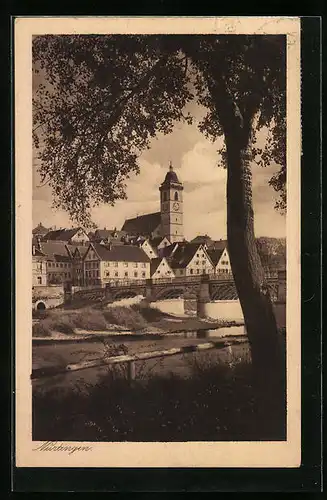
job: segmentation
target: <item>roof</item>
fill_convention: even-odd
[[[197,236],[191,240],[191,243],[205,243],[209,244],[213,241],[210,236],[206,235],[199,235]]]
[[[32,257],[43,258],[43,259],[47,259],[47,256],[37,248],[34,248],[34,253],[32,253]]]
[[[49,230],[49,229],[43,226],[42,223],[40,223],[32,230],[32,234],[36,234],[34,235],[41,234],[46,234]]]
[[[158,212],[147,214],[130,219],[126,220],[121,230],[133,235],[150,235],[161,223],[161,214],[162,213]]]
[[[175,242],[175,243],[168,245],[160,249],[160,255],[168,259],[171,258],[176,247],[178,247],[179,244]]]
[[[182,187],[181,183],[178,178],[176,173],[173,169],[172,165],[170,164],[169,170],[166,175],[164,181],[161,185],[162,186],[166,186],[172,184],[178,184]]]
[[[156,237],[149,240],[149,244],[150,243],[152,247],[157,248],[161,242],[165,239],[169,242],[169,241],[168,237],[164,236],[158,236],[160,237]]]
[[[224,248],[217,249],[213,248],[209,248],[207,251],[207,253],[209,256],[211,260],[215,267],[217,265],[223,252],[224,252]]]
[[[150,262],[150,260],[143,250],[137,246],[130,245],[118,246],[113,246],[110,248],[107,246],[96,243],[91,244],[101,260],[108,261],[134,262]]]
[[[150,274],[151,276],[155,273],[163,259],[165,258],[163,257],[159,257],[151,260],[150,265]]]
[[[80,227],[76,228],[68,229],[67,228],[56,230],[49,231],[49,232],[45,234],[44,239],[44,240],[51,241],[68,241],[79,231],[84,230]]]
[[[94,233],[92,237],[92,239],[97,240],[103,240],[108,238],[110,240],[115,240],[113,239],[122,240],[120,239],[127,236],[127,235],[126,231],[119,230],[113,229],[109,229],[103,228],[105,229],[97,229]]]
[[[73,256],[73,255],[77,248],[82,258],[83,257],[88,249],[88,246],[84,245],[66,245],[71,255]]]
[[[185,268],[190,262],[201,245],[200,243],[183,243],[179,244],[170,261],[171,268]]]
[[[63,261],[69,261],[71,260],[67,249],[68,246],[64,243],[59,241],[58,242],[54,241],[51,241],[47,242],[42,242],[41,245],[40,249],[42,253],[46,255],[48,260]]]
[[[208,242],[207,241],[208,248],[212,249],[223,250],[226,248],[228,248],[227,240],[212,240]]]

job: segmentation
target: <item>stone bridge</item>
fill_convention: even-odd
[[[104,287],[100,287],[89,289],[82,289],[66,293],[66,302],[80,300],[91,302],[106,301],[110,302],[125,298],[134,297],[138,295],[144,296],[148,301],[153,302],[160,300],[170,299],[183,297],[184,299],[191,298],[197,298],[200,292],[201,284],[207,283],[207,292],[211,301],[222,300],[237,300],[238,298],[233,278],[229,276],[222,277],[218,275],[195,276],[154,279],[132,281],[130,280],[119,280],[110,282]],[[277,300],[278,290],[278,278],[268,278],[268,284],[273,302]]]

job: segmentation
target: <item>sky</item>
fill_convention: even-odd
[[[160,210],[159,186],[163,181],[171,161],[180,181],[184,184],[184,237],[189,240],[200,234],[207,234],[214,239],[226,239],[226,187],[227,171],[221,167],[217,150],[222,145],[221,138],[215,143],[210,142],[198,129],[197,125],[204,113],[204,109],[192,102],[189,109],[196,118],[192,125],[177,123],[170,135],[160,135],[152,140],[150,149],[143,152],[139,158],[140,174],[131,176],[127,181],[127,200],[119,201],[112,207],[104,204],[92,210],[92,221],[100,228],[121,228],[125,219]],[[268,183],[269,179],[279,169],[275,164],[264,168],[252,165],[255,232],[256,236],[286,237],[286,218],[273,208],[278,195]],[[33,228],[40,222],[47,227],[75,227],[66,212],[51,209],[52,195],[48,185],[40,187],[40,178],[37,171],[38,161],[34,150],[33,159]],[[259,140],[264,141],[263,135]]]

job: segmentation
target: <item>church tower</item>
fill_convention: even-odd
[[[161,235],[167,237],[171,243],[183,241],[184,237],[183,224],[183,186],[173,169],[171,162],[170,166],[165,178],[159,189],[160,191],[161,225]]]

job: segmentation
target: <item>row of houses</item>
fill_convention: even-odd
[[[137,237],[121,245],[117,245],[110,243],[89,242],[88,245],[58,241],[44,241],[34,238],[32,250],[33,270],[33,286],[41,286],[69,282],[75,285],[102,285],[117,280],[135,280],[152,278],[154,279],[181,276],[191,276],[220,273],[231,274],[228,252],[224,241],[218,248],[208,248],[204,243],[178,242],[172,244],[165,238],[158,238],[151,240]]]
[[[152,278],[154,279],[170,277],[193,276],[208,274],[231,275],[231,267],[226,240],[213,240],[207,235],[198,236],[189,242],[185,241],[171,243],[167,237],[147,238],[141,235],[133,236],[123,231],[102,229],[87,234],[82,228],[52,230],[48,231],[40,224],[33,232],[32,246],[33,274],[33,286],[42,286],[69,282],[75,285],[85,286],[92,285],[103,285],[111,281],[124,279],[135,280]],[[285,262],[280,262],[279,255],[271,255],[269,263],[264,263],[266,274],[271,277],[279,269],[285,269]]]

